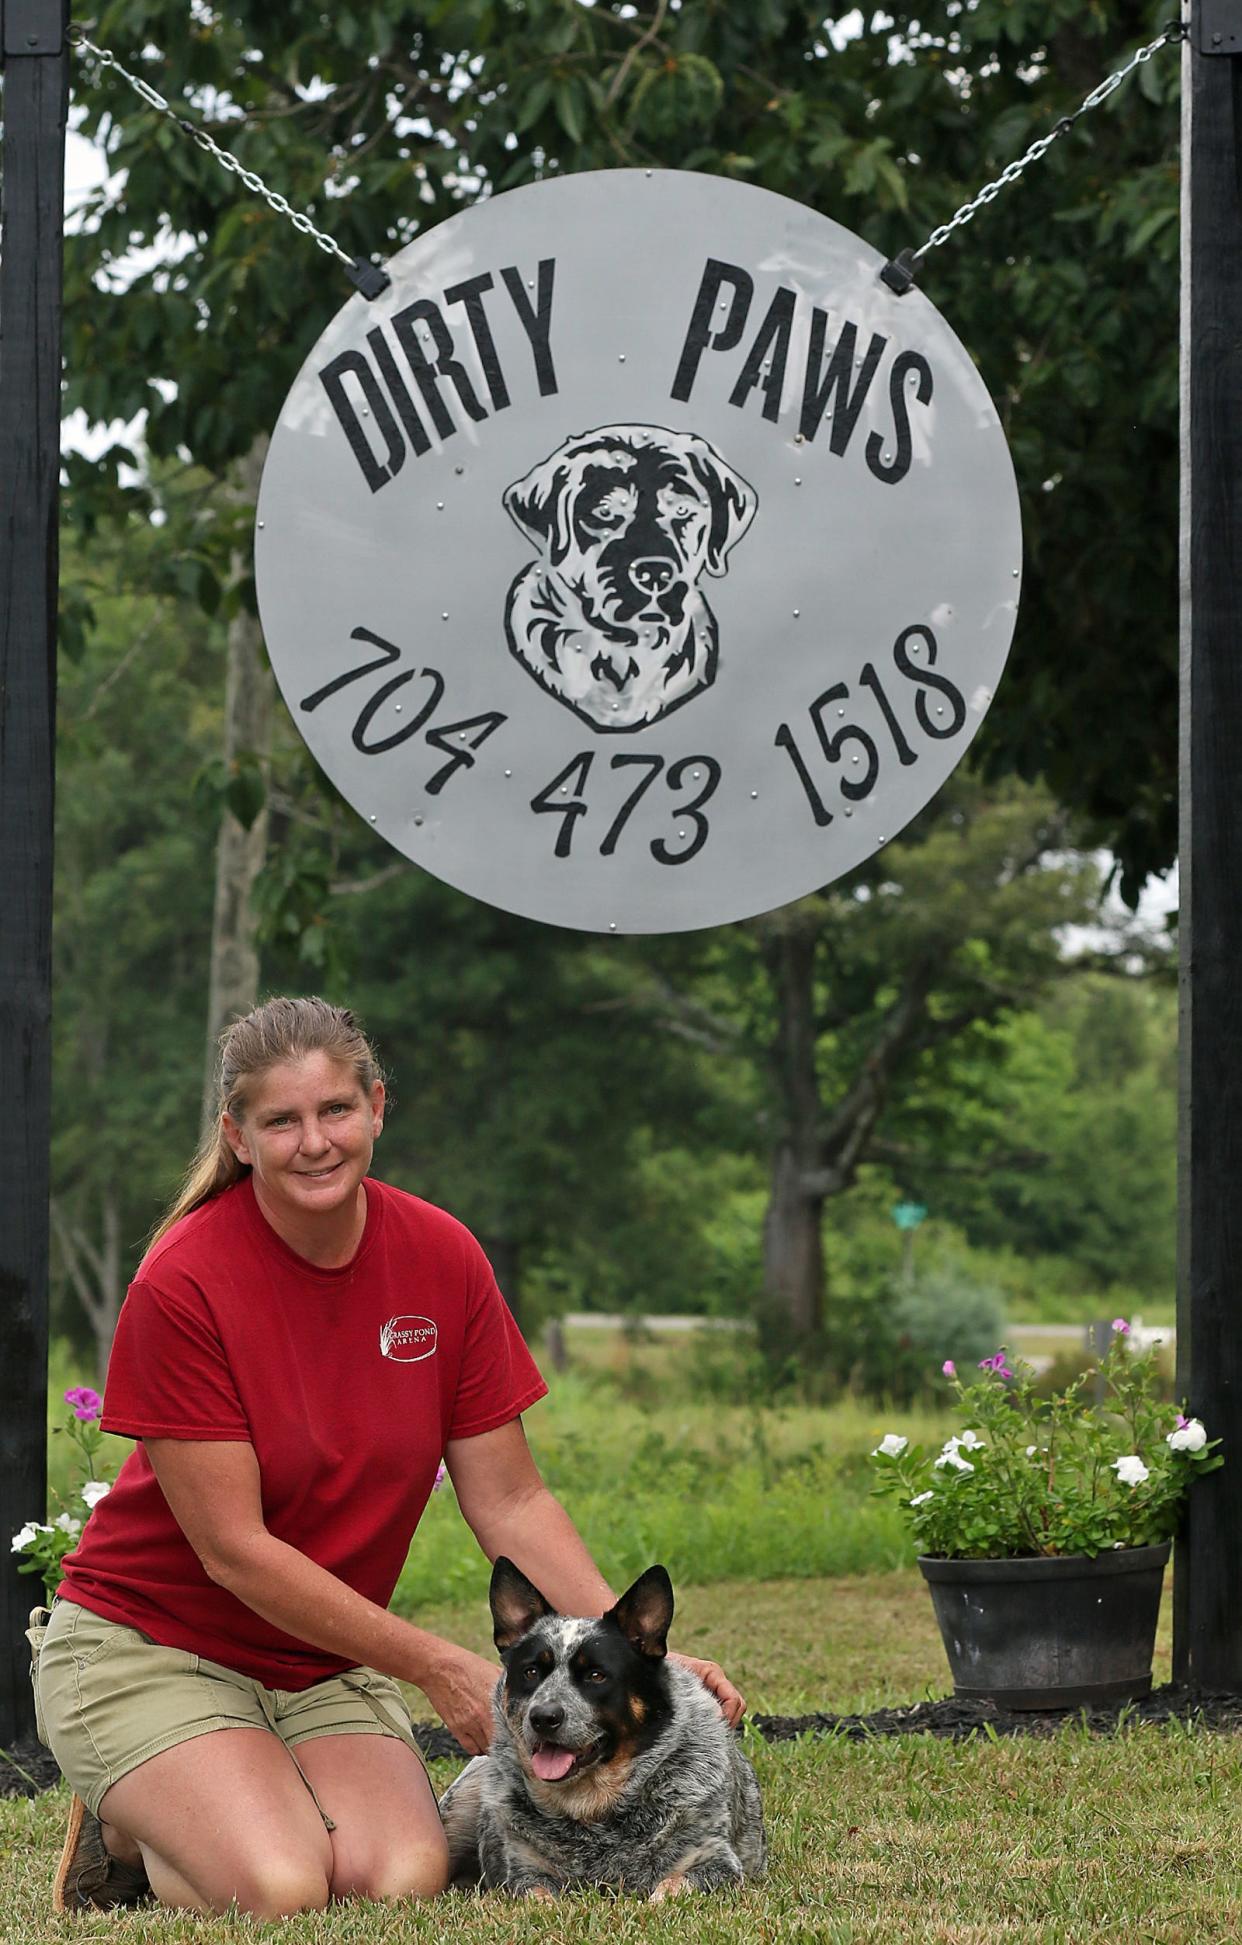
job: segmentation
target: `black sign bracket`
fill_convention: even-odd
[[[14,57],[60,56],[64,50],[64,9],[60,0],[0,0],[0,64]]]
[[[1194,10],[1195,44],[1197,53],[1207,56],[1242,56],[1242,0],[1199,0]]]

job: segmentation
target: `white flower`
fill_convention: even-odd
[[[1141,1485],[1149,1476],[1149,1470],[1138,1455],[1122,1456],[1110,1463],[1116,1472],[1120,1483],[1132,1486]]]
[[[1025,1453],[1027,1457],[1032,1457],[1036,1455],[1038,1449],[1036,1445],[1032,1444],[1025,1447]]]
[[[11,1551],[16,1554],[24,1551],[36,1538],[39,1533],[52,1531],[50,1527],[41,1523],[27,1522],[13,1537],[11,1545]]]
[[[81,1533],[83,1523],[66,1512],[62,1512],[53,1523],[55,1527],[72,1536]]]
[[[1203,1449],[1207,1441],[1207,1434],[1202,1422],[1197,1419],[1191,1419],[1167,1436],[1167,1443],[1173,1451],[1197,1452]]]
[[[89,1480],[82,1485],[80,1496],[88,1508],[92,1509],[110,1492],[111,1487],[108,1482],[96,1480]]]
[[[898,1457],[906,1448],[908,1441],[905,1436],[894,1433],[889,1433],[884,1436],[878,1447],[873,1449],[872,1456],[882,1455],[892,1457]]]
[[[963,1434],[950,1436],[942,1448],[942,1455],[958,1455],[961,1449],[972,1450],[982,1449],[985,1443],[973,1430],[967,1429]]]
[[[929,1489],[913,1497],[909,1503],[911,1507],[917,1507],[925,1503],[934,1497],[933,1491]]]
[[[935,1467],[951,1466],[960,1472],[973,1472],[975,1468],[971,1462],[962,1458],[956,1447],[956,1442],[951,1442],[934,1462]]]

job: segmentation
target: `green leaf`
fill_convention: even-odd
[[[564,132],[575,145],[580,144],[583,137],[583,91],[579,82],[574,80],[556,82],[553,91],[553,95],[557,117]]]
[[[521,99],[521,105],[515,125],[518,133],[525,133],[542,116],[552,99],[553,83],[549,76],[540,76]]]
[[[225,786],[224,797],[230,812],[246,830],[250,829],[263,808],[266,800],[266,786],[261,766],[254,756],[244,755],[234,760]]]
[[[1153,239],[1178,219],[1177,207],[1170,206],[1152,213],[1133,231],[1126,245],[1126,254],[1130,257],[1139,255]]]
[[[719,69],[703,55],[688,52],[656,64],[646,65],[632,93],[629,114],[630,123],[638,133],[656,140],[666,139],[691,130],[705,127],[714,118],[723,100],[724,84]]]

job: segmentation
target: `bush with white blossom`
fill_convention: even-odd
[[[84,1525],[96,1505],[111,1490],[111,1482],[98,1474],[96,1463],[102,1441],[102,1401],[94,1389],[74,1385],[63,1394],[70,1410],[64,1427],[54,1428],[67,1434],[80,1452],[87,1476],[73,1494],[76,1510],[64,1509],[51,1522],[27,1521],[11,1538],[11,1553],[20,1556],[18,1573],[42,1576],[46,1597],[52,1599],[62,1578],[62,1559],[76,1547]]]
[[[936,1453],[889,1432],[871,1453],[878,1469],[876,1491],[898,1500],[920,1554],[954,1559],[1083,1554],[1160,1543],[1173,1535],[1186,1491],[1194,1480],[1224,1463],[1202,1422],[1160,1402],[1155,1394],[1155,1347],[1133,1353],[1127,1345],[1128,1325],[1119,1317],[1098,1374],[1103,1382],[1103,1402],[1089,1403],[1084,1394],[1098,1372],[1091,1366],[1063,1391],[1048,1399],[1036,1394],[1032,1369],[1001,1351],[981,1362],[982,1378],[963,1384],[951,1362],[941,1367],[957,1396],[965,1423]]]

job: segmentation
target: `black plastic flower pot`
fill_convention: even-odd
[[[1164,1571],[1171,1547],[1167,1544],[1109,1551],[1092,1558],[1080,1556],[963,1560],[921,1556],[918,1563],[927,1580],[958,1697],[990,1700],[1003,1708],[1036,1710],[1066,1708],[1140,1698],[1150,1692],[1152,1659]]]

